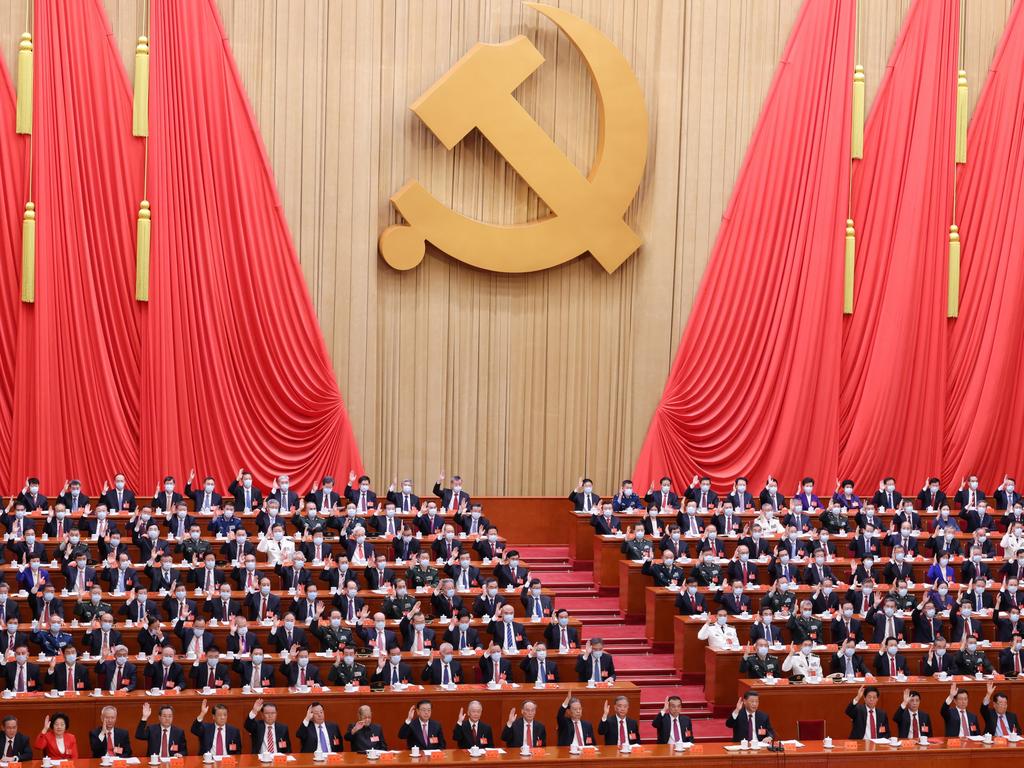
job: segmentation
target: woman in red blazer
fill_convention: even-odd
[[[43,730],[38,736],[35,742],[35,746],[41,753],[41,757],[63,760],[77,760],[79,756],[75,736],[68,731],[69,719],[66,714],[59,712],[45,718]]]

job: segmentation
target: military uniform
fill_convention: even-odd
[[[320,641],[324,650],[336,651],[353,645],[353,635],[351,630],[344,626],[334,628],[329,625],[323,626],[313,623],[310,628],[312,632]]]
[[[790,620],[788,626],[790,630],[793,642],[798,644],[808,639],[818,644],[823,642],[823,633],[822,622],[814,616],[808,618],[801,616],[793,616]]]
[[[340,685],[353,684],[363,686],[369,684],[369,678],[365,666],[357,662],[350,666],[343,661],[342,663],[333,665],[330,669],[328,676],[328,681]]]
[[[113,613],[112,608],[110,604],[101,600],[98,604],[94,604],[91,600],[86,601],[79,601],[76,605],[74,611],[74,616],[81,622],[91,622],[105,613]]]
[[[822,529],[832,534],[839,534],[847,530],[849,523],[848,518],[844,511],[830,508],[822,512],[820,516],[821,524]]]
[[[406,581],[409,586],[414,587],[428,586],[435,587],[439,582],[438,570],[434,567],[429,565],[425,568],[419,565],[407,569],[406,577]]]
[[[640,560],[653,557],[653,547],[650,541],[643,539],[634,539],[623,542],[621,549],[622,553],[629,559],[634,560]]]
[[[781,677],[781,664],[778,659],[770,655],[763,658],[755,654],[745,655],[741,661],[739,669],[741,676],[756,679],[761,679],[768,676]]]
[[[895,601],[897,610],[901,610],[907,612],[914,610],[916,606],[915,597],[908,592],[908,594],[901,597],[895,590],[886,596],[886,599],[891,599]]]
[[[407,612],[412,609],[417,601],[415,597],[408,595],[402,596],[392,596],[385,599],[382,605],[382,611],[388,619],[398,620],[404,617]]]
[[[206,555],[212,551],[212,547],[210,543],[202,539],[194,540],[188,537],[180,546],[182,558],[188,562],[192,561],[195,556],[200,559],[204,559]]]
[[[653,578],[655,586],[663,587],[668,586],[674,581],[678,585],[684,584],[685,579],[685,575],[682,569],[673,564],[670,568],[663,563],[654,563],[650,561],[643,566],[643,572]]]
[[[976,650],[972,652],[965,649],[956,654],[955,661],[957,672],[960,674],[974,676],[979,670],[986,674],[991,674],[993,669],[991,664],[985,655],[981,650]]]
[[[770,594],[766,595],[761,604],[762,608],[771,608],[774,613],[779,613],[784,608],[792,612],[797,599],[794,593],[776,590]]]
[[[702,562],[693,568],[691,575],[696,578],[700,586],[716,586],[722,584],[723,574],[721,567],[716,563]]]

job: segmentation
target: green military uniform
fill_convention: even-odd
[[[663,587],[668,586],[674,581],[677,585],[681,585],[685,580],[685,575],[682,569],[673,564],[670,568],[663,563],[656,563],[649,561],[642,567],[642,572],[652,577],[654,581],[655,586]]]
[[[849,523],[847,515],[842,510],[829,508],[822,512],[820,516],[821,524],[822,529],[827,531],[831,534],[839,534],[847,530]]]
[[[723,573],[721,567],[716,563],[701,562],[691,570],[691,575],[698,580],[699,586],[716,586],[722,583]]]
[[[388,619],[399,620],[404,617],[409,610],[411,610],[417,601],[415,597],[408,595],[402,596],[394,596],[386,598],[383,602],[382,607],[382,611]]]
[[[954,660],[956,665],[957,670],[960,674],[974,676],[980,669],[985,674],[991,674],[993,671],[993,667],[984,653],[979,650],[972,652],[965,649],[957,653]]]
[[[113,613],[112,608],[110,604],[101,600],[99,603],[95,604],[90,600],[77,602],[74,611],[74,616],[81,622],[91,622],[105,613]]]
[[[330,669],[328,676],[328,681],[340,685],[346,685],[351,683],[356,685],[363,686],[369,684],[369,678],[365,666],[357,662],[350,666],[343,661],[342,663],[333,665]]]
[[[768,676],[781,677],[781,664],[778,659],[770,654],[763,658],[755,654],[744,655],[741,661],[739,669],[741,676],[756,679],[761,679]]]
[[[623,542],[621,549],[622,553],[629,559],[634,560],[640,560],[653,557],[653,547],[650,541],[643,539],[634,539]]]
[[[822,628],[822,622],[815,617],[792,616],[788,624],[793,642],[797,644],[801,643],[805,640],[810,640],[817,644],[824,643],[824,638]]]
[[[310,628],[312,632],[320,641],[322,645],[322,650],[336,651],[353,645],[353,635],[350,629],[344,626],[336,628],[326,625],[321,626],[314,622]]]
[[[424,569],[420,564],[408,569],[406,573],[406,581],[409,586],[413,588],[428,586],[435,587],[439,582],[439,577],[438,570],[434,567],[429,565]]]
[[[187,538],[179,546],[179,551],[185,561],[191,562],[195,556],[200,559],[204,559],[206,555],[212,551],[212,547],[210,543],[202,539],[194,540]]]
[[[761,603],[761,608],[771,608],[774,613],[779,613],[784,608],[792,612],[796,602],[796,596],[791,592],[783,592],[780,590],[776,590],[764,597]]]

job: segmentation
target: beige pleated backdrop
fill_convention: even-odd
[[[547,63],[516,92],[524,106],[584,172],[594,154],[597,122],[594,95],[582,59],[551,23],[515,0],[219,0],[224,23],[264,137],[304,271],[367,466],[378,479],[412,475],[422,489],[442,470],[462,473],[473,493],[520,495],[565,493],[585,471],[605,490],[629,473],[662,390],[752,129],[801,0],[565,0],[559,3],[607,33],[631,62],[646,95],[651,131],[647,174],[627,219],[644,235],[645,247],[610,277],[590,258],[532,275],[504,276],[469,269],[436,252],[410,273],[393,272],[377,255],[376,237],[394,218],[387,197],[411,177],[459,212],[494,223],[524,222],[543,210],[543,205],[477,134],[447,153],[407,107],[477,41],[498,42],[525,33],[543,53]],[[909,0],[867,0],[860,5],[860,60],[867,68],[868,98],[874,93]],[[967,0],[965,52],[973,105],[1013,1]],[[139,0],[105,0],[129,72],[143,5]],[[0,41],[10,67],[24,22],[24,1],[0,0]]]

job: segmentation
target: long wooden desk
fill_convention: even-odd
[[[324,766],[413,765],[476,766],[493,763],[551,768],[568,762],[577,766],[592,768],[603,766],[636,764],[658,768],[671,764],[710,766],[714,768],[747,768],[751,765],[766,766],[792,765],[809,768],[843,768],[867,765],[883,768],[910,766],[925,761],[940,768],[962,768],[966,766],[993,766],[1020,758],[1024,751],[1024,745],[1010,743],[990,745],[968,742],[955,746],[946,744],[944,739],[934,739],[931,746],[925,747],[907,742],[895,747],[870,743],[836,740],[832,749],[825,749],[821,742],[805,742],[802,748],[787,746],[783,755],[759,750],[729,751],[724,743],[697,744],[684,752],[674,752],[668,745],[646,745],[627,755],[619,754],[613,746],[601,746],[573,756],[567,748],[550,747],[526,759],[517,750],[491,751],[476,759],[464,750],[450,750],[414,758],[406,751],[373,762],[363,755],[347,752],[332,757],[330,762],[314,762],[312,755],[297,753],[294,762],[273,764],[295,768],[320,768]],[[254,755],[244,754],[237,759],[237,768],[266,768]],[[190,757],[171,765],[183,768],[204,768],[201,757]],[[75,762],[76,768],[100,768],[100,760],[81,760]],[[389,729],[385,729],[389,747],[395,748],[397,741]],[[26,763],[31,768],[40,768],[40,762]],[[499,723],[489,720],[496,731],[500,731]],[[196,738],[189,735],[190,747]],[[446,727],[446,739],[451,734]]]
[[[594,721],[600,719],[603,703],[625,694],[634,714],[639,712],[640,689],[630,683],[617,682],[592,688],[579,684],[552,684],[541,690],[529,685],[492,690],[480,685],[464,685],[453,691],[446,691],[437,686],[411,686],[405,690],[372,692],[367,686],[349,694],[341,687],[329,686],[330,690],[313,690],[304,693],[283,688],[265,690],[261,696],[234,690],[206,697],[189,691],[158,696],[139,691],[126,694],[95,697],[90,694],[49,698],[41,694],[22,694],[2,702],[5,711],[18,713],[23,732],[37,733],[46,715],[59,711],[67,713],[79,744],[88,744],[87,731],[99,725],[102,707],[109,704],[118,707],[118,718],[123,727],[137,723],[143,702],[152,704],[154,723],[159,705],[170,704],[175,708],[175,723],[187,730],[190,751],[196,750],[196,738],[188,733],[189,724],[197,716],[203,699],[225,704],[229,711],[229,722],[241,728],[255,700],[259,698],[277,704],[279,721],[287,723],[292,731],[300,724],[308,707],[316,701],[325,703],[329,719],[342,724],[343,728],[355,721],[357,708],[366,703],[373,707],[374,720],[382,725],[389,740],[394,739],[410,708],[425,697],[433,702],[433,718],[442,722],[447,736],[459,713],[473,699],[479,700],[484,705],[484,720],[499,728],[512,708],[519,708],[526,699],[537,702],[537,719],[548,725],[549,734],[554,733],[556,714],[569,689],[584,702],[584,718]]]
[[[788,680],[780,680],[772,687],[759,681],[739,679],[737,697],[752,688],[760,694],[760,709],[768,714],[778,734],[784,738],[795,738],[797,720],[826,720],[826,734],[835,739],[844,738],[849,735],[851,723],[843,711],[864,681],[849,683],[834,683],[828,680],[818,684],[795,684]],[[911,689],[921,692],[921,709],[929,713],[938,736],[945,735],[939,711],[942,703],[948,695],[953,678],[944,681],[928,678],[910,677],[902,683],[889,678],[878,678],[869,684],[879,687],[881,698],[879,707],[889,715],[890,722],[901,701],[904,690]],[[1017,712],[1024,710],[1024,680],[1011,681],[1000,679],[996,681],[998,690],[1008,695],[1010,711]],[[956,680],[959,688],[969,691],[969,710],[978,713],[988,681],[957,676]]]
[[[678,612],[675,603],[678,592],[665,588],[649,586],[645,588],[645,635],[649,641],[663,648],[674,642],[675,629],[674,622]],[[743,594],[751,596],[751,616],[755,618],[760,608],[761,599],[768,591],[768,587],[762,586],[758,588],[748,588]],[[982,638],[994,639],[994,626],[991,614],[982,616],[975,615],[982,623]],[[710,614],[720,609],[714,591],[702,589]],[[796,592],[799,598],[809,598],[813,591],[808,587],[802,587]],[[925,589],[916,587],[910,591],[919,601]],[[999,585],[995,584],[987,590],[991,593],[998,592]],[[745,641],[747,635],[739,631],[740,639]],[[688,660],[692,661],[696,657],[688,656]],[[846,588],[839,593],[845,595]],[[730,621],[736,617],[730,616]]]
[[[737,682],[741,676],[739,669],[744,650],[713,650],[704,646],[705,696],[724,715],[724,707],[731,709],[737,699]],[[920,674],[922,661],[928,656],[929,647],[919,644],[910,644],[900,649],[900,654],[906,658],[909,672],[914,675]],[[873,672],[875,659],[880,649],[876,643],[857,648],[857,653],[869,672]],[[829,674],[831,658],[837,651],[837,645],[829,644],[815,649],[814,653],[820,659],[824,673]],[[980,646],[994,667],[998,669],[998,654],[1008,644],[994,643],[987,647]],[[769,654],[782,662],[789,653],[789,645],[770,649]],[[780,677],[789,677],[789,673],[783,672]]]

